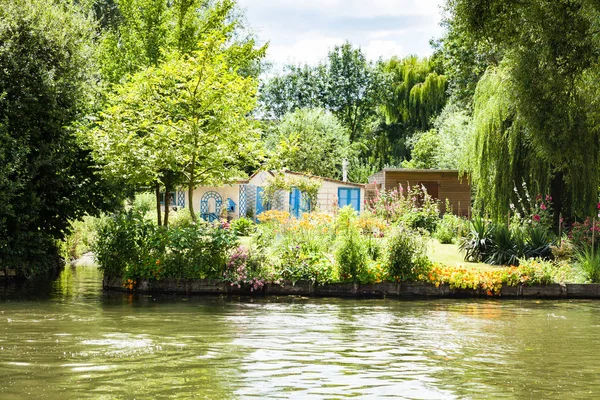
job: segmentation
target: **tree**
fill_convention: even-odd
[[[287,168],[293,171],[302,172],[330,178],[340,179],[342,175],[342,161],[352,156],[354,152],[350,144],[348,131],[342,126],[334,115],[322,109],[300,109],[284,116],[282,120],[272,131],[267,139],[267,145],[272,151],[275,165],[275,169]]]
[[[261,86],[261,108],[267,118],[279,118],[300,108],[323,108],[333,113],[349,132],[351,142],[358,140],[361,134],[365,132],[369,125],[369,120],[376,115],[376,109],[385,90],[384,77],[381,73],[372,63],[367,61],[365,56],[360,48],[355,48],[347,42],[341,46],[337,46],[329,52],[327,60],[314,67],[308,66],[288,66],[284,75],[273,77]]]
[[[598,93],[598,81],[591,77],[598,77],[598,60],[600,56],[600,40],[597,33],[600,16],[600,4],[587,0],[533,0],[529,2],[468,0],[450,0],[454,18],[466,36],[478,41],[487,41],[500,50],[503,57],[496,68],[490,69],[478,84],[479,98],[475,100],[475,114],[487,113],[505,116],[504,120],[496,120],[485,126],[485,118],[475,118],[477,134],[482,142],[488,141],[484,136],[497,135],[512,138],[508,152],[495,146],[485,150],[475,162],[475,169],[483,171],[484,165],[497,164],[500,173],[511,165],[529,164],[533,170],[525,169],[519,176],[524,180],[545,183],[539,190],[551,193],[554,200],[555,223],[558,224],[559,215],[588,214],[597,202],[599,177],[598,164],[600,145],[600,129],[597,123],[597,107],[594,93]],[[488,206],[493,203],[507,211],[511,196],[506,183],[494,199],[488,198]],[[537,176],[549,177],[545,180],[532,179]],[[510,183],[519,187],[519,180]]]
[[[14,269],[20,276],[29,276],[49,271],[58,256],[54,241],[62,239],[69,229],[69,220],[79,218],[86,213],[94,214],[112,205],[109,198],[120,198],[109,183],[98,179],[95,166],[88,152],[79,147],[75,139],[73,126],[86,112],[91,101],[93,69],[92,37],[95,27],[75,6],[36,0],[0,0],[0,114],[0,267]]]
[[[231,57],[237,57],[235,64],[238,72],[244,76],[257,76],[261,70],[260,57],[238,57],[233,49],[243,49],[254,46],[254,41],[251,35],[246,34],[234,0],[207,1],[201,0],[116,0],[120,17],[119,24],[103,33],[100,45],[101,72],[104,79],[109,85],[114,85],[106,92],[119,91],[119,84],[125,84],[134,74],[152,67],[157,67],[163,64],[172,52],[181,55],[191,55],[214,32],[222,32],[231,44]],[[185,179],[180,168],[172,171],[173,163],[166,155],[157,158],[164,161],[155,163],[149,176],[154,176],[154,181],[149,183],[147,179],[133,179],[132,175],[126,178],[129,183],[154,186],[156,194],[156,204],[158,225],[168,225],[169,203],[164,202],[164,219],[161,213],[161,187],[167,192]],[[137,103],[134,98],[129,98],[130,104],[135,108]],[[142,175],[147,172],[143,167],[137,174]],[[156,142],[155,142],[156,147],[168,148]],[[116,97],[128,95],[122,91]]]
[[[387,124],[402,124],[407,130],[426,130],[432,127],[432,119],[440,113],[446,102],[447,81],[445,75],[440,75],[433,70],[433,66],[429,59],[420,59],[415,56],[410,56],[404,59],[393,58],[382,64],[383,72],[389,76],[392,92],[383,103],[382,109]]]
[[[423,132],[417,132],[412,139],[413,144],[412,157],[411,161],[405,161],[401,164],[403,168],[420,169],[433,169],[437,167],[436,157],[440,142],[440,138],[438,132],[434,129]]]
[[[327,96],[327,107],[350,132],[350,141],[355,142],[364,131],[370,118],[375,117],[378,105],[385,96],[386,87],[383,74],[370,63],[360,48],[356,49],[347,41],[343,46],[337,46],[329,53],[327,74],[329,78]]]
[[[248,116],[256,104],[257,81],[253,77],[240,75],[237,68],[248,64],[249,60],[264,57],[265,48],[255,49],[252,42],[241,45],[230,45],[225,31],[215,30],[201,42],[198,49],[187,55],[174,52],[159,67],[151,67],[133,76],[130,81],[120,86],[114,95],[109,96],[109,106],[102,114],[97,126],[88,137],[95,156],[104,166],[105,174],[126,178],[130,183],[145,184],[156,181],[168,171],[183,179],[188,188],[189,208],[192,218],[197,219],[193,206],[193,190],[200,185],[219,185],[239,177],[244,164],[260,155],[259,134]]]

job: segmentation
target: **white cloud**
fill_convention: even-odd
[[[429,40],[442,34],[439,22],[441,17],[439,5],[445,0],[239,0],[239,5],[246,9],[248,21],[256,30],[261,40],[270,42],[267,59],[279,65],[290,62],[314,64],[325,58],[331,48],[348,40],[355,45],[362,47],[370,59],[387,58],[393,55],[402,56],[413,53],[424,57],[433,53],[429,45]]]
[[[375,60],[381,57],[384,59],[390,58],[394,56],[402,55],[404,53],[404,49],[401,45],[394,41],[388,40],[374,40],[369,42],[367,46],[363,48],[368,58]]]
[[[274,40],[269,47],[267,54],[270,60],[276,63],[284,64],[288,63],[315,64],[324,59],[327,55],[330,49],[337,45],[343,44],[345,39],[343,38],[330,37],[316,32],[308,32],[289,45],[281,44]]]

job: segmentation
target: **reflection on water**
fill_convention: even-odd
[[[101,274],[93,267],[68,267],[54,283],[2,288],[0,299],[0,399],[42,398],[138,398],[161,397],[201,398],[329,398],[352,397],[428,398],[595,398],[600,391],[600,366],[595,358],[600,346],[600,303],[589,301],[547,301],[439,300],[417,301],[316,299],[295,298],[237,299],[207,297],[141,296],[101,292]]]

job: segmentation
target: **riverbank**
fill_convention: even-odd
[[[252,291],[250,287],[238,287],[219,280],[187,280],[167,279],[159,281],[141,280],[126,288],[123,283],[123,279],[119,277],[103,277],[103,290],[120,291],[131,291],[141,293],[201,295],[214,295],[287,296],[328,297],[373,298],[481,298],[520,299],[600,299],[600,284],[560,284],[503,286],[497,295],[491,296],[484,290],[453,288],[446,284],[437,285],[419,282],[403,282],[397,283],[387,282],[368,284],[340,283],[320,285],[305,281],[295,283],[273,284],[266,284],[260,290]]]

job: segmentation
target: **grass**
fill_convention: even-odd
[[[465,262],[463,255],[459,250],[457,245],[453,244],[442,244],[436,239],[432,239],[428,245],[428,255],[431,261],[450,266],[462,265],[468,268],[474,268],[490,270],[498,269],[503,267],[495,266],[483,263]]]

